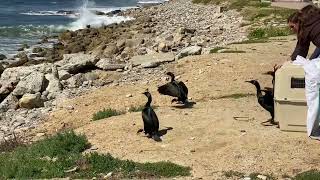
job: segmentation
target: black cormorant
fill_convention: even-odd
[[[259,82],[256,80],[253,80],[249,81],[245,81],[254,85],[255,85],[257,92],[257,96],[258,102],[263,108],[269,112],[272,118],[265,122],[270,122],[272,124],[277,124],[274,121],[274,101],[273,92],[269,90],[261,90],[261,88]],[[263,94],[262,92],[264,92],[264,96]]]
[[[156,141],[161,141],[161,139],[159,135],[159,121],[157,116],[151,106],[152,98],[151,94],[147,91],[143,93],[143,94],[147,96],[148,100],[143,110],[142,111],[142,117],[144,124],[144,133],[148,135],[149,138],[153,138]]]
[[[167,75],[169,75],[171,78],[171,82],[167,83],[166,84],[159,87],[158,88],[158,92],[161,94],[170,96],[175,97],[177,97],[177,99],[174,99],[173,98],[172,103],[176,101],[184,103],[184,104],[188,102],[188,89],[185,84],[181,81],[176,81],[175,78],[174,74],[172,72],[168,72]]]

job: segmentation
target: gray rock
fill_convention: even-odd
[[[186,48],[185,48],[182,50],[180,52],[177,56],[177,59],[180,59],[187,56],[194,55],[200,55],[202,51],[202,47],[198,46],[191,46]]]
[[[84,75],[80,73],[80,74],[75,75],[70,78],[67,80],[66,81],[68,85],[69,88],[76,88],[81,86],[85,80]]]
[[[69,79],[72,75],[65,70],[62,70],[58,71],[59,76],[59,80],[65,80]]]
[[[44,90],[46,83],[44,75],[44,73],[38,72],[34,72],[32,73],[23,79],[19,81],[19,82],[16,87],[12,93],[17,96],[19,95],[23,95],[27,93],[34,93],[41,92]]]
[[[98,62],[99,58],[98,58],[94,55],[88,54],[78,53],[76,54],[65,54],[63,59],[62,62],[59,62],[62,64],[61,69],[73,74],[75,74],[79,72],[79,71],[83,69],[90,68],[96,64]]]
[[[158,62],[148,62],[141,64],[141,67],[146,68],[153,68],[158,67],[160,63]]]
[[[174,61],[174,54],[172,53],[155,53],[157,54],[152,54],[137,56],[132,57],[131,62],[132,62],[134,66],[138,66],[142,64],[151,63],[155,63],[162,64],[160,63],[170,62]]]
[[[126,40],[122,39],[123,40],[119,40],[116,45],[117,48],[120,49],[124,47],[126,43]]]
[[[10,109],[16,109],[18,106],[18,101],[19,101],[17,97],[11,94],[9,95],[1,102],[0,107],[0,112],[4,112]]]
[[[3,60],[7,58],[4,54],[0,54],[0,60]]]
[[[37,94],[27,94],[23,95],[23,96],[19,101],[19,106],[22,108],[31,109],[41,107],[45,106],[44,105],[43,101],[41,99],[41,94],[39,93],[35,93]]]
[[[45,90],[50,93],[53,93],[58,92],[62,90],[62,86],[59,79],[53,74],[46,74],[45,77],[49,82],[47,88]]]
[[[96,64],[96,68],[97,67],[104,70],[109,71],[111,71],[119,69],[123,69],[125,68],[125,64],[115,64],[111,63],[111,59],[103,59],[99,60]]]

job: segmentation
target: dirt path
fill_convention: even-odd
[[[63,127],[76,127],[77,132],[86,134],[90,142],[96,147],[100,153],[110,153],[115,156],[124,159],[130,159],[141,162],[152,162],[166,160],[192,167],[192,177],[207,179],[224,179],[222,171],[234,170],[248,174],[255,172],[272,175],[281,178],[283,174],[291,175],[307,170],[320,167],[320,158],[319,142],[308,139],[305,133],[295,133],[283,132],[274,126],[262,126],[260,123],[270,118],[269,114],[258,105],[256,97],[250,94],[255,93],[255,87],[243,81],[257,78],[263,86],[271,86],[271,77],[261,74],[272,69],[273,65],[285,61],[293,48],[295,43],[292,36],[284,40],[269,43],[257,44],[230,45],[234,49],[247,51],[246,53],[234,54],[225,54],[225,53],[188,57],[175,64],[171,64],[169,69],[179,75],[189,88],[190,96],[196,103],[192,109],[183,109],[174,107],[170,103],[171,98],[159,95],[156,91],[156,86],[166,82],[160,80],[147,85],[141,84],[104,88],[61,104],[61,107],[75,106],[73,110],[62,108],[52,113],[49,119],[37,132],[44,131],[51,133]],[[161,129],[168,127],[173,127],[163,138],[163,142],[157,143],[136,133],[138,129],[142,128],[141,112],[131,113],[98,121],[91,122],[92,114],[104,108],[110,107],[115,109],[124,110],[133,105],[137,106],[146,103],[146,98],[141,94],[146,88],[150,90],[154,100],[152,104],[160,106],[155,110],[160,120]],[[231,94],[249,94],[242,98],[236,99]],[[248,116],[244,121],[235,120],[234,116]],[[218,98],[230,94],[231,98]],[[130,98],[126,97],[127,94],[133,94]]]

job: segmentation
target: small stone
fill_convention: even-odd
[[[262,175],[258,175],[257,178],[262,180],[266,180],[267,178],[267,176]]]
[[[73,168],[72,169],[64,171],[65,173],[69,173],[77,171],[79,168],[77,166]]]
[[[37,132],[36,137],[41,137],[45,136],[45,133],[38,133]]]
[[[239,132],[245,133],[246,131],[247,130],[242,130]]]
[[[123,72],[123,69],[117,69],[116,72]]]
[[[131,94],[127,94],[126,97],[129,98],[134,96]]]
[[[191,137],[190,140],[195,140],[195,137]]]
[[[64,107],[68,110],[74,110],[74,107],[70,105],[71,106],[69,106]]]
[[[193,149],[191,150],[189,151],[193,153],[195,152],[195,149]]]
[[[98,150],[98,148],[93,146],[94,147],[92,147],[89,149],[93,151]]]
[[[103,177],[106,179],[111,178],[113,176],[113,172],[108,173],[106,176]]]
[[[245,177],[241,180],[251,180],[251,178],[249,177]]]

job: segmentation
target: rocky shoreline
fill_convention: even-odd
[[[59,35],[58,42],[54,44],[52,48],[34,48],[31,53],[21,52],[11,59],[0,56],[0,71],[1,75],[0,80],[0,140],[10,138],[15,134],[24,134],[46,119],[47,115],[56,108],[66,108],[72,111],[72,107],[65,107],[57,106],[63,100],[77,96],[87,91],[105,86],[114,86],[126,84],[145,83],[162,78],[166,68],[166,64],[176,61],[186,56],[204,54],[208,53],[211,48],[245,40],[246,38],[246,27],[241,27],[242,19],[239,13],[233,10],[223,11],[222,7],[192,4],[191,0],[175,0],[161,5],[138,9],[132,9],[116,13],[125,16],[136,18],[130,21],[94,28],[89,27],[85,29],[74,31],[67,31]],[[44,38],[41,43],[47,43],[49,38]]]

